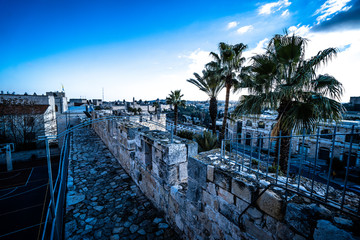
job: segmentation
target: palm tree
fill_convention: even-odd
[[[212,122],[212,125],[213,133],[216,134],[216,128],[217,106],[217,97],[220,92],[224,87],[224,82],[220,80],[219,74],[218,74],[214,71],[207,70],[203,70],[202,72],[203,76],[198,75],[200,74],[194,73],[194,75],[196,79],[188,79],[187,81],[193,84],[208,95],[210,99],[209,111]]]
[[[174,108],[174,120],[175,129],[174,131],[176,135],[177,120],[178,116],[178,107],[185,107],[185,105],[186,101],[181,99],[183,96],[183,94],[181,94],[181,90],[175,90],[174,92],[172,91],[166,99],[167,104],[171,104]]]
[[[285,33],[285,35],[275,35],[268,45],[265,54],[257,55],[252,58],[251,75],[244,83],[250,94],[244,97],[239,103],[235,110],[234,114],[260,114],[263,109],[272,109],[277,111],[277,122],[272,131],[272,136],[279,136],[281,131],[281,136],[289,136],[292,131],[300,131],[304,129],[314,130],[319,122],[329,119],[337,121],[341,119],[344,109],[341,104],[335,100],[340,100],[343,91],[342,84],[333,77],[328,75],[317,75],[316,72],[319,67],[329,61],[338,52],[333,48],[329,48],[318,52],[318,54],[308,59],[304,57],[307,40],[301,37]],[[277,141],[277,154],[280,143],[280,167],[284,173],[287,171],[287,161],[289,154],[289,147],[291,139],[287,137]]]
[[[155,112],[158,113],[158,110],[160,106],[158,101],[156,101],[152,103],[152,107],[156,108],[155,109]]]
[[[219,51],[220,55],[213,52],[209,53],[215,60],[207,64],[208,69],[216,70],[220,69],[220,73],[221,78],[224,82],[226,90],[225,106],[224,113],[224,117],[221,131],[220,136],[220,142],[224,138],[226,125],[228,114],[229,99],[230,95],[230,91],[235,85],[239,83],[239,81],[237,77],[237,73],[241,72],[242,65],[245,61],[245,57],[242,57],[242,53],[248,46],[242,43],[231,45],[227,44],[220,41],[219,46]]]

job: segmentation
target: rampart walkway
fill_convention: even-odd
[[[106,147],[98,136],[91,129],[83,129],[74,133],[72,143],[72,150],[69,171],[66,215],[65,220],[65,239],[178,239],[178,237],[165,221],[162,214],[154,208],[152,204],[143,194]]]

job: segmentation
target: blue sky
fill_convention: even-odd
[[[233,44],[242,42],[248,45],[248,50],[243,54],[247,57],[260,53],[274,34],[283,33],[284,28],[310,39],[307,52],[310,56],[327,47],[338,47],[342,52],[327,66],[319,70],[333,75],[344,84],[345,92],[342,102],[347,102],[350,96],[359,95],[356,68],[360,61],[360,5],[358,0],[298,1],[285,0],[273,1],[186,1],[148,1],[140,2],[80,0],[74,1],[63,0],[59,1],[31,1],[1,0],[0,5],[0,90],[19,93],[42,93],[60,90],[63,83],[68,98],[101,98],[103,87],[106,100],[127,99],[148,99],[165,98],[170,90],[181,89],[186,99],[206,101],[207,97],[186,81],[195,72],[201,72],[205,63],[211,60],[209,56],[209,51],[217,51],[217,44],[222,41]],[[241,94],[231,96],[234,101]]]

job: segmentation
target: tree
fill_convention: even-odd
[[[316,72],[319,67],[333,58],[336,54],[336,49],[330,48],[320,51],[314,56],[309,59],[304,58],[307,40],[301,37],[293,35],[291,36],[286,33],[285,35],[275,35],[269,43],[265,54],[256,55],[252,58],[251,75],[244,83],[250,94],[244,97],[239,103],[234,112],[235,115],[244,114],[260,114],[263,109],[272,109],[277,111],[277,122],[272,131],[272,136],[279,136],[280,132],[282,136],[289,136],[292,131],[302,131],[303,129],[314,130],[319,121],[332,120],[338,121],[342,118],[342,114],[344,110],[340,102],[335,100],[340,100],[343,91],[342,84],[333,77],[328,75],[317,75]],[[280,167],[283,172],[287,172],[287,162],[289,154],[289,147],[291,139],[286,137],[278,141],[276,149],[278,157],[279,144],[281,144],[280,155]]]
[[[209,53],[215,60],[207,64],[207,67],[212,70],[217,71],[220,75],[221,78],[224,83],[226,90],[225,104],[224,113],[224,117],[221,131],[220,136],[220,142],[224,138],[226,125],[228,114],[230,91],[233,87],[239,83],[239,80],[237,74],[241,73],[243,62],[244,64],[246,58],[242,57],[242,53],[248,46],[242,43],[232,45],[221,42],[219,44],[219,55],[213,52]]]
[[[220,75],[215,71],[205,70],[202,71],[203,76],[198,75],[200,74],[194,73],[194,75],[196,79],[188,79],[187,81],[193,84],[208,95],[210,99],[209,111],[212,123],[212,125],[213,133],[216,134],[216,128],[217,106],[217,97],[220,92],[224,87],[224,81],[221,81]]]
[[[183,94],[181,94],[181,90],[175,90],[174,92],[172,91],[166,99],[167,104],[171,104],[174,108],[174,115],[175,135],[176,133],[177,122],[178,114],[178,107],[186,106],[185,105],[186,101],[181,99],[183,96]]]
[[[34,102],[27,99],[17,98],[0,98],[0,142],[12,142],[16,144],[17,149],[30,149],[36,147],[36,137],[40,135],[44,135],[47,133],[56,134],[56,124],[54,116],[51,113],[48,105],[39,105]]]
[[[158,101],[154,101],[152,104],[152,108],[153,106],[155,108],[155,112],[158,113],[158,108],[159,110],[160,105]]]

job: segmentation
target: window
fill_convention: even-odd
[[[360,134],[346,134],[345,138],[345,142],[349,142],[350,144],[351,139],[351,135],[352,137],[352,143],[354,143],[359,144],[360,140]]]
[[[258,124],[258,128],[263,128],[264,130],[265,127],[265,123],[263,121],[259,121]]]
[[[350,160],[349,165],[351,167],[356,165],[357,154],[356,153],[352,153],[350,156]],[[349,152],[345,152],[343,155],[343,161],[345,164],[346,167],[347,163],[349,156]]]
[[[246,139],[245,144],[249,146],[251,145],[251,133],[246,133]]]
[[[330,158],[330,150],[328,148],[320,147],[318,155],[318,159],[327,160],[331,159]]]
[[[328,139],[332,139],[333,138],[332,133],[329,129],[323,129],[322,131],[321,129],[320,135],[321,133],[320,138]]]

